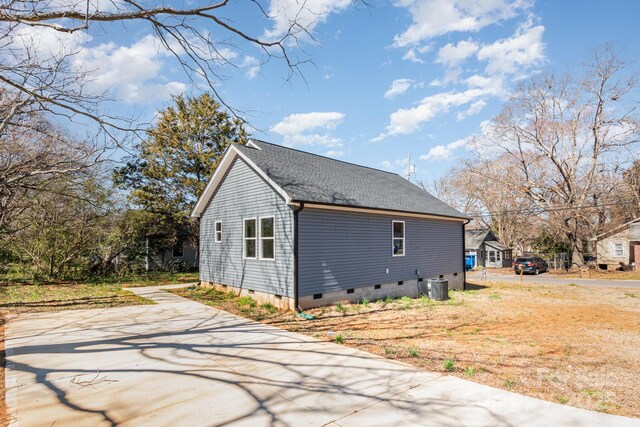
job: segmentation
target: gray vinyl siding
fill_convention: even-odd
[[[463,223],[459,221],[411,218],[370,214],[361,214],[306,208],[299,213],[299,290],[301,296],[406,280],[416,279],[416,269],[420,270],[420,276],[425,278],[436,277],[441,274],[457,273],[462,275],[464,270]],[[405,256],[392,256],[392,220],[405,221]]]
[[[267,293],[293,297],[293,211],[275,191],[241,159],[237,158],[231,167],[201,217],[200,235],[200,279],[204,281],[232,286]],[[256,218],[258,225],[260,216],[275,216],[275,261],[243,259],[243,218]],[[215,243],[215,221],[222,221],[222,243]],[[260,244],[258,238],[257,243],[258,257],[260,254]]]

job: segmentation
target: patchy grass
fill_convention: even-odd
[[[0,313],[8,314],[79,309],[85,309],[122,306],[140,304],[149,304],[153,302],[135,295],[131,291],[123,290],[120,285],[110,284],[42,284],[40,285],[0,285]]]
[[[152,271],[152,272],[126,276],[98,276],[81,280],[55,280],[51,281],[41,280],[36,280],[20,275],[10,274],[0,275],[0,286],[7,285],[65,285],[88,284],[95,284],[102,285],[109,284],[118,285],[124,287],[159,286],[171,284],[195,282],[199,281],[199,272],[193,272],[179,273]]]
[[[4,330],[5,316],[20,313],[42,312],[127,306],[132,305],[153,304],[153,302],[138,296],[129,291],[122,289],[121,284],[105,283],[96,284],[90,283],[74,284],[70,283],[46,284],[6,284],[0,284],[0,427],[4,427],[9,424],[6,411],[5,392],[5,373]]]
[[[626,280],[640,280],[640,271],[629,271],[603,270],[593,269],[595,270],[590,270],[589,277],[591,279]],[[580,272],[570,271],[566,271],[558,270],[550,273],[550,276],[561,278],[581,278]]]
[[[116,282],[119,283],[124,287],[158,286],[173,284],[197,282],[199,281],[199,273],[197,272],[176,273],[160,272],[151,272],[151,273],[129,277],[122,278]]]
[[[316,319],[309,322],[291,313],[270,312],[260,305],[244,312],[232,301],[236,296],[196,287],[172,290],[177,294],[278,327],[306,334],[324,340],[336,341],[331,331],[340,331],[344,344],[426,369],[450,374],[492,386],[555,402],[621,415],[640,417],[640,378],[637,374],[640,357],[640,299],[626,289],[607,289],[594,298],[594,288],[485,282],[472,286],[472,290],[450,292],[451,300],[441,302],[420,298],[393,298],[356,304],[345,303],[308,310]]]

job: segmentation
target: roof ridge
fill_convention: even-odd
[[[251,138],[254,142],[256,141],[263,144],[272,145],[277,147],[294,151],[308,155],[319,157],[325,159],[343,163],[350,165],[368,169],[393,175],[398,176],[402,178],[400,175],[394,172],[387,171],[380,169],[351,162],[349,162],[342,160],[336,159],[318,154],[309,152],[302,150],[281,145],[257,139]]]

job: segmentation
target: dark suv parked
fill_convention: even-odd
[[[516,274],[520,274],[521,270],[525,273],[539,274],[541,272],[548,272],[548,265],[546,261],[541,258],[532,256],[528,257],[526,256],[517,258],[513,265]]]

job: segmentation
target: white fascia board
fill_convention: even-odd
[[[215,172],[206,187],[203,193],[198,200],[191,214],[191,218],[199,218],[203,212],[227,172],[233,163],[233,160],[237,157],[241,158],[264,180],[280,195],[281,195],[287,204],[290,204],[290,198],[284,190],[274,182],[253,162],[244,154],[232,145],[222,158]]]
[[[348,212],[363,213],[390,216],[416,218],[435,219],[460,222],[464,223],[467,219],[462,218],[443,216],[430,214],[414,213],[377,209],[373,209],[361,207],[354,207],[335,205],[315,204],[311,202],[305,202],[304,204],[305,208]],[[299,205],[299,202],[290,203],[290,204]]]

